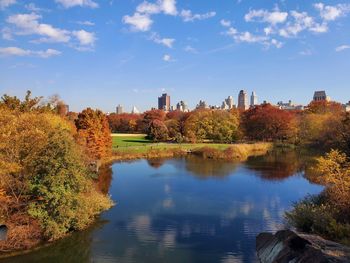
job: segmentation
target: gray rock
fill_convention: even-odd
[[[6,240],[7,236],[8,229],[6,225],[0,225],[0,241],[2,241]]]
[[[256,248],[258,257],[261,263],[324,263],[322,262],[341,263],[350,262],[350,248],[331,241],[326,240],[318,236],[313,235],[301,234],[288,230],[281,230],[274,235],[270,233],[262,233],[257,236],[256,241]]]

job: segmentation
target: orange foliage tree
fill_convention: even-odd
[[[88,154],[92,159],[97,160],[101,160],[111,156],[112,142],[108,121],[106,115],[102,111],[98,110],[94,110],[89,107],[81,112],[75,122],[78,134],[77,135],[78,141],[85,146]]]

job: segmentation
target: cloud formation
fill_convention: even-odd
[[[7,18],[6,22],[14,27],[12,31],[8,27],[3,34],[3,36],[5,32],[5,37],[9,38],[12,34],[19,35],[37,35],[41,37],[32,41],[32,42],[37,43],[70,43],[73,47],[78,48],[79,51],[84,49],[80,47],[93,47],[96,40],[95,33],[82,30],[71,31],[63,29],[57,28],[49,24],[42,23],[39,21],[42,17],[40,15],[33,13],[28,14],[18,14],[10,16]],[[79,46],[77,47],[71,43],[72,39],[78,42]]]
[[[126,15],[122,18],[122,22],[129,25],[133,31],[141,31],[145,32],[150,30],[153,23],[152,15],[161,14],[173,16],[180,16],[184,22],[191,22],[197,20],[202,20],[210,18],[216,15],[215,11],[202,14],[193,14],[191,10],[183,10],[179,12],[176,5],[176,0],[159,0],[153,3],[145,1],[138,5],[133,15]]]
[[[60,55],[62,53],[61,52],[54,49],[41,50],[39,51],[28,50],[16,47],[1,47],[0,50],[0,56],[31,56],[44,58],[48,58],[54,56]]]
[[[1,10],[6,8],[10,6],[11,5],[15,4],[16,2],[16,0],[0,0],[0,8]]]
[[[346,50],[346,49],[350,49],[350,45],[340,45],[342,46],[338,46],[335,50],[337,51],[335,52],[340,52]]]
[[[175,41],[175,39],[171,38],[161,38],[157,33],[153,33],[150,38],[153,41],[158,44],[164,45],[165,46],[169,48],[172,48]]]
[[[65,8],[71,8],[77,6],[83,7],[96,8],[100,6],[95,2],[91,0],[55,0],[56,2],[60,4]]]

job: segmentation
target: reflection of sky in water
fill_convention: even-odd
[[[118,253],[102,244],[93,244],[93,256],[98,261],[106,261],[105,255],[110,253],[111,257],[106,262],[120,261],[125,262],[255,262],[255,236],[262,231],[275,231],[283,226],[283,213],[295,201],[310,193],[317,193],[321,188],[311,184],[299,174],[281,179],[274,174],[272,180],[268,180],[268,169],[264,166],[263,175],[250,164],[243,165],[206,160],[192,159],[187,161],[183,159],[175,159],[157,163],[157,167],[149,166],[146,161],[138,161],[131,164],[116,164],[113,168],[116,175],[112,183],[111,193],[118,202],[117,206],[102,216],[112,222],[94,234],[118,249]],[[213,176],[215,171],[219,171],[218,176]],[[105,260],[101,260],[102,254]]]
[[[255,249],[255,238],[258,233],[264,231],[275,231],[282,227],[284,211],[290,208],[291,204],[310,193],[318,193],[322,188],[309,183],[303,176],[300,167],[292,156],[287,157],[291,164],[279,155],[274,157],[250,159],[245,165],[194,158],[184,159],[158,160],[150,162],[143,160],[130,163],[120,163],[113,165],[113,178],[110,192],[117,205],[102,215],[100,220],[105,221],[90,230],[75,234],[71,237],[50,247],[26,256],[24,261],[9,260],[5,262],[119,262],[220,262],[225,263],[256,262]],[[106,182],[110,180],[106,173]],[[103,183],[105,189],[107,183]]]

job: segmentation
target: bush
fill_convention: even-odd
[[[338,211],[328,203],[324,194],[319,196],[310,196],[306,198],[298,203],[294,204],[291,212],[286,212],[285,216],[288,224],[296,228],[300,231],[308,233],[312,233],[320,235],[326,238],[334,240],[346,244],[350,244],[350,224],[348,223],[339,221],[337,218]]]

